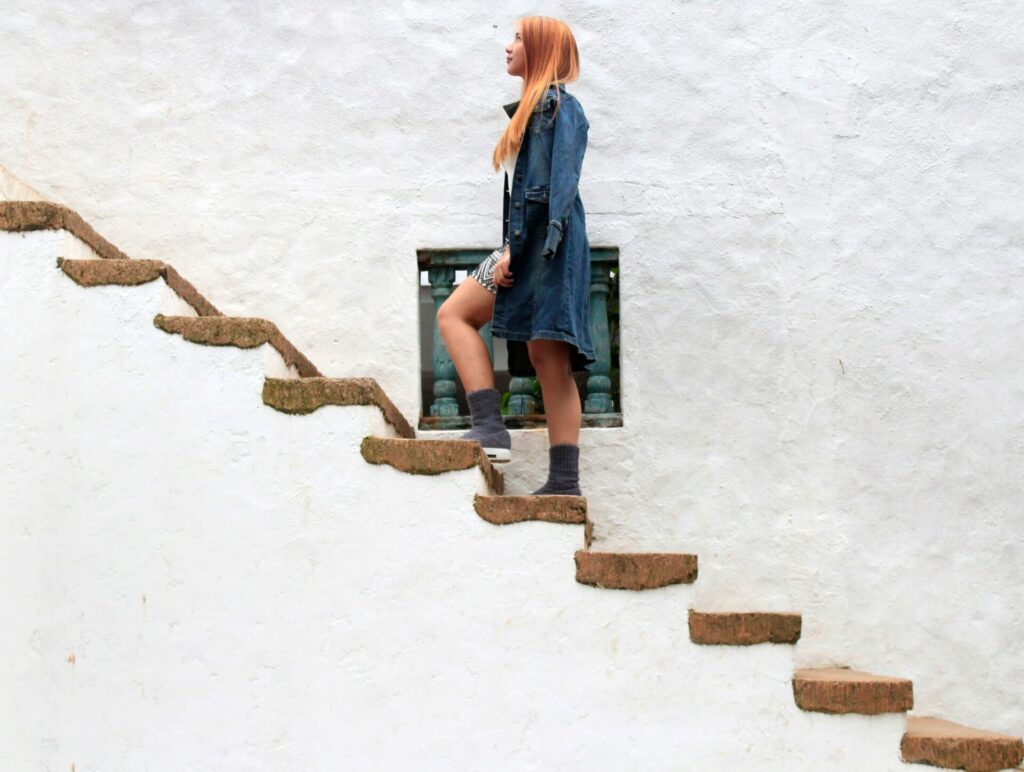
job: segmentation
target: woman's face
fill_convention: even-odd
[[[525,51],[519,27],[517,26],[513,39],[505,48],[506,55],[507,73],[512,76],[517,76],[521,77],[525,76],[526,70],[526,62]]]

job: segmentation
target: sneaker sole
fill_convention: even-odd
[[[511,457],[511,452],[509,449],[497,448],[484,448],[484,451],[490,461],[497,463],[506,463],[510,461]]]

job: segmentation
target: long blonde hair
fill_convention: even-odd
[[[540,16],[529,16],[518,20],[518,27],[523,43],[525,58],[525,70],[519,106],[500,137],[492,155],[493,166],[496,171],[500,168],[501,161],[519,150],[527,123],[535,107],[552,84],[576,81],[579,75],[579,56],[575,39],[568,25],[557,19]]]

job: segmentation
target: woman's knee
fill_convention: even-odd
[[[443,337],[446,337],[453,327],[458,325],[463,321],[460,316],[457,308],[449,299],[442,303],[437,313],[437,321],[438,327]]]
[[[437,323],[443,337],[449,331],[467,326],[477,331],[489,321],[493,312],[494,297],[474,280],[468,280],[457,287],[454,293],[443,302],[437,313]]]

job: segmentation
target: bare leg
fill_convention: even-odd
[[[550,445],[567,444],[578,445],[581,417],[581,407],[578,390],[571,371],[570,344],[560,341],[539,339],[527,342],[530,358],[541,385],[548,427]]]
[[[459,438],[479,442],[487,457],[496,462],[508,462],[511,457],[511,438],[500,415],[500,396],[494,388],[494,375],[487,349],[477,330],[493,318],[494,296],[474,278],[470,277],[463,281],[442,305],[438,312],[438,326],[465,389],[473,427]]]
[[[437,313],[439,329],[466,392],[494,388],[494,374],[487,350],[478,330],[492,319],[495,299],[493,295],[473,278],[467,276],[444,302]]]

